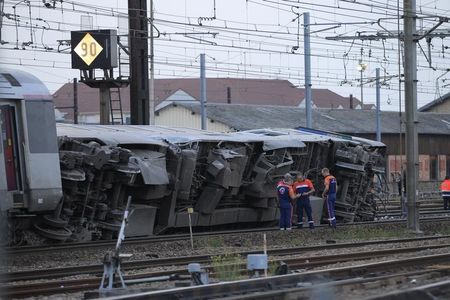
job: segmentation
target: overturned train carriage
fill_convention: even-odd
[[[132,208],[127,236],[146,236],[188,226],[187,208],[193,207],[194,212],[191,216],[193,226],[200,227],[242,223],[257,223],[272,224],[278,220],[278,213],[275,185],[284,173],[302,171],[312,180],[319,196],[323,189],[323,180],[320,175],[321,168],[328,167],[337,178],[339,186],[335,213],[340,221],[349,222],[374,219],[377,211],[375,198],[383,181],[385,145],[376,142],[304,129],[257,130],[225,134],[197,130],[151,126],[91,126],[60,124],[56,126],[51,98],[45,86],[35,77],[21,71],[0,69],[0,228],[1,240],[18,244],[35,233],[55,241],[105,239],[116,237],[127,197],[132,196]]]
[[[338,219],[347,222],[374,219],[377,209],[374,194],[374,178],[382,178],[384,167],[384,145],[370,141],[303,130],[258,130],[226,134],[212,133],[187,129],[144,126],[82,126],[62,124],[57,127],[64,198],[58,211],[57,220],[66,220],[72,234],[71,239],[112,238],[119,229],[123,207],[129,194],[133,197],[132,213],[127,231],[127,236],[144,236],[162,232],[168,229],[188,226],[187,207],[195,208],[191,217],[193,226],[197,227],[241,223],[272,223],[278,219],[278,212],[275,185],[285,173],[303,171],[314,182],[319,196],[324,187],[320,171],[323,167],[329,167],[338,179],[339,187],[336,208]],[[44,224],[39,229],[53,231],[51,224],[56,218],[52,215],[44,218]]]

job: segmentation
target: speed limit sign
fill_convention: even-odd
[[[79,69],[96,69],[94,68],[107,69],[117,67],[117,34],[115,30],[95,30],[91,31],[72,31],[71,34],[72,60],[72,68]]]

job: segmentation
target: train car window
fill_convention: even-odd
[[[1,73],[1,75],[3,75],[8,81],[11,85],[12,86],[21,86],[21,84],[16,80],[17,79],[10,74],[8,73]]]
[[[30,153],[56,153],[58,150],[57,146],[56,127],[54,115],[53,103],[49,101],[26,101],[26,112]]]

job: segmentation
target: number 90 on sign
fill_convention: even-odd
[[[91,56],[95,57],[97,53],[97,44],[94,42],[88,43],[84,42],[82,43],[81,44],[81,48],[82,52],[81,56]]]
[[[103,49],[103,48],[94,38],[90,33],[86,33],[84,36],[77,45],[74,50],[75,53],[83,60],[85,64],[89,66],[93,62]]]

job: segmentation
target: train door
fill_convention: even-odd
[[[12,191],[20,190],[20,171],[18,151],[17,138],[17,133],[15,113],[15,107],[8,105],[1,105],[0,108],[1,123],[0,121],[1,129],[1,135],[3,147],[3,152],[6,172],[7,190]]]

